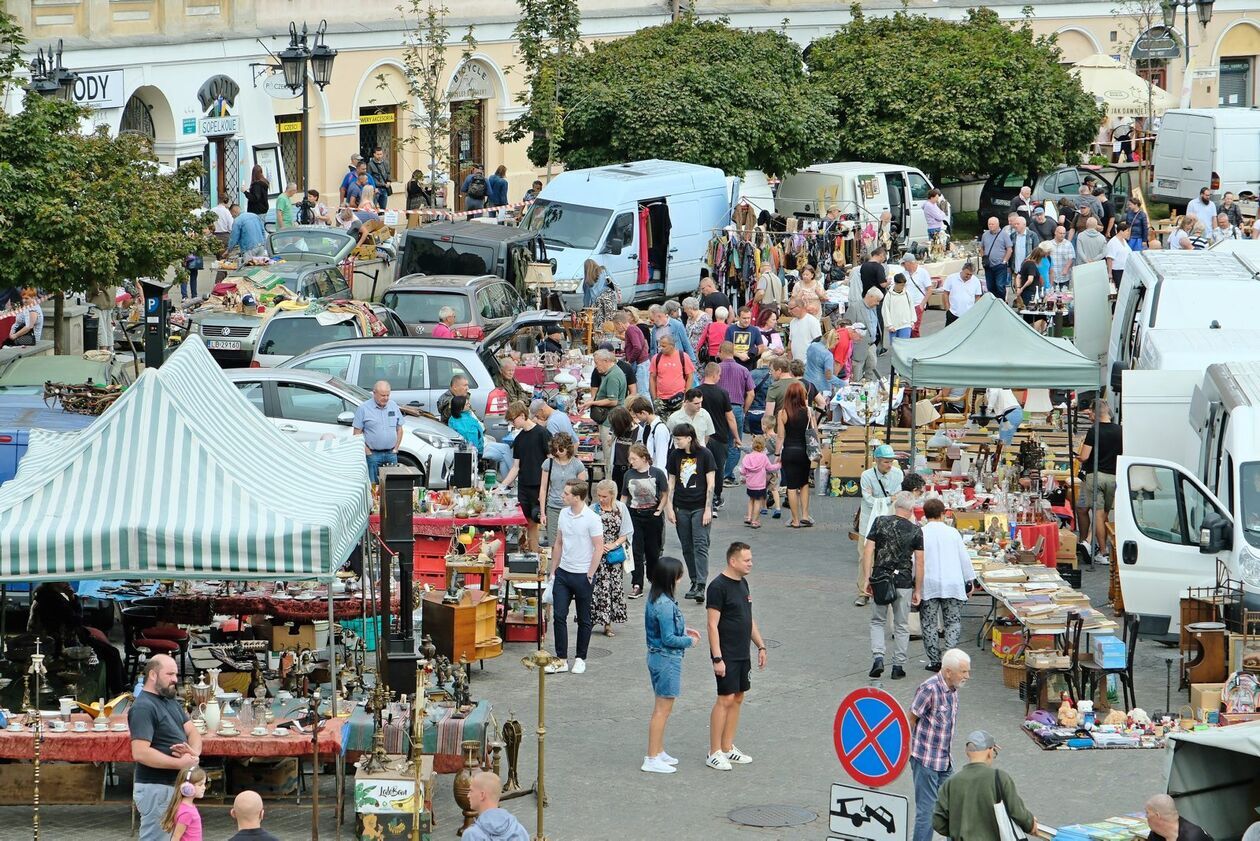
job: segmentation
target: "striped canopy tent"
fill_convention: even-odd
[[[61,434],[35,430],[17,476],[0,488],[0,580],[38,581],[95,578],[250,578],[277,579],[328,578],[340,566],[366,528],[369,506],[366,470],[361,444],[348,438],[313,446],[294,442],[272,427],[224,377],[197,337],[190,337],[160,371],[148,370],[104,415],[83,431]]]

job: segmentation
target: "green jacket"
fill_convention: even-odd
[[[933,817],[934,831],[954,841],[999,841],[1000,837],[994,807],[999,798],[999,790],[1007,812],[1014,822],[1026,832],[1032,832],[1034,818],[1022,801],[1009,774],[982,762],[971,762],[947,779],[940,789]]]

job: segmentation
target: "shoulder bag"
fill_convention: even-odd
[[[809,423],[805,432],[805,439],[807,455],[811,462],[817,461],[821,458],[822,452],[821,445],[817,429],[815,425],[813,413],[812,409],[808,408],[806,410]]]
[[[619,546],[605,553],[603,562],[610,565],[619,565],[625,562],[627,556],[624,546]],[[602,510],[598,504],[592,507],[596,512],[602,514]]]
[[[1027,841],[1027,836],[1024,832],[1012,819],[1007,810],[1000,784],[1000,778],[998,773],[995,769],[994,774],[995,798],[994,811],[999,833],[1000,841]]]

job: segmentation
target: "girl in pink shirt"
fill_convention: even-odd
[[[772,461],[766,453],[766,442],[764,436],[756,435],[753,440],[751,452],[744,456],[739,469],[744,478],[748,497],[748,508],[744,524],[756,529],[761,527],[759,520],[761,509],[767,496],[768,473],[778,471],[781,465]]]
[[[194,801],[204,796],[206,788],[207,774],[200,766],[180,772],[178,787],[162,820],[161,826],[164,831],[171,833],[171,841],[203,841],[202,822]]]

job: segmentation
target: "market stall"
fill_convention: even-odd
[[[1200,827],[1214,839],[1238,839],[1257,818],[1255,807],[1260,795],[1257,789],[1260,778],[1260,722],[1252,722],[1198,732],[1180,733],[1171,736],[1167,791],[1175,800],[1180,814]]]

